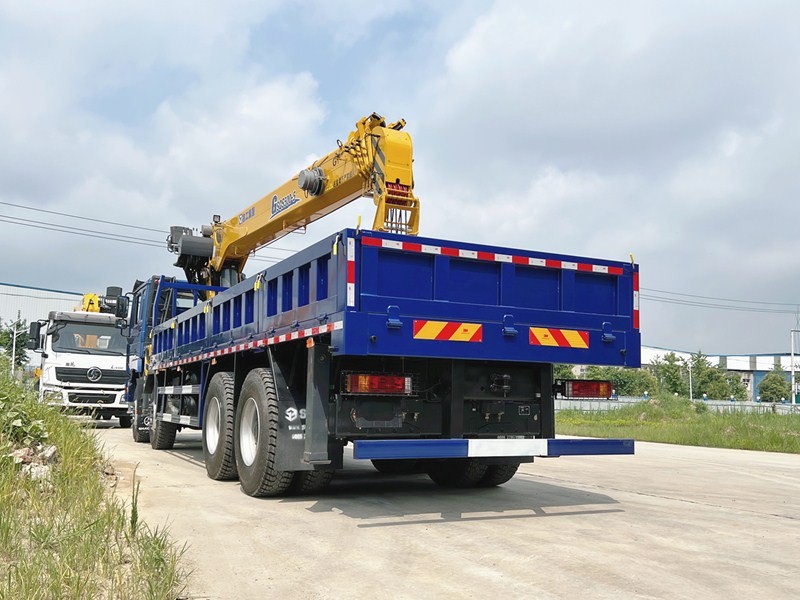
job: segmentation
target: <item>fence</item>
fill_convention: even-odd
[[[720,413],[730,413],[734,412],[755,413],[800,414],[800,405],[796,404],[769,403],[763,402],[730,402],[710,400],[706,401],[697,401],[706,405],[710,411]],[[587,412],[608,411],[645,401],[644,397],[621,397],[614,400],[567,399],[555,399],[555,412],[563,410],[577,410]]]

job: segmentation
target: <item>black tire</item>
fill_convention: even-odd
[[[371,461],[376,470],[383,474],[392,475],[405,475],[423,472],[426,472],[420,469],[420,461],[416,459],[384,459],[380,460],[373,460]]]
[[[119,416],[118,419],[120,428],[126,429],[131,427],[132,420],[130,416]]]
[[[149,428],[144,428],[140,426],[138,422],[142,417],[137,417],[131,426],[132,435],[134,442],[139,443],[148,443],[150,440],[150,432]]]
[[[137,443],[150,443],[150,420],[152,420],[152,412],[149,401],[149,393],[147,394],[142,394],[142,397],[135,400],[134,405],[133,419],[131,428],[133,440]]]
[[[334,475],[334,469],[329,468],[310,471],[299,471],[295,472],[293,480],[287,493],[300,495],[304,494],[319,493],[328,487]]]
[[[153,407],[153,413],[151,417],[150,431],[149,435],[151,448],[158,450],[168,450],[173,448],[177,431],[177,425],[156,420],[155,411],[155,404]]]
[[[485,474],[478,484],[479,487],[492,487],[504,484],[510,480],[516,473],[521,463],[514,463],[512,464],[489,465]]]
[[[486,474],[487,470],[487,465],[479,463],[474,459],[466,459],[448,459],[432,463],[429,467],[428,474],[431,479],[439,485],[447,487],[462,488],[476,487]]]
[[[202,434],[203,456],[208,476],[215,480],[229,480],[236,479],[237,473],[234,444],[235,405],[234,398],[234,376],[228,372],[219,372],[212,377],[205,396]]]
[[[236,412],[235,438],[235,449],[236,463],[242,490],[248,495],[256,497],[273,496],[284,494],[292,483],[294,471],[280,471],[275,468],[277,454],[278,422],[279,416],[277,396],[271,371],[264,368],[255,368],[248,373],[242,385]]]
[[[133,419],[131,428],[133,440],[137,443],[149,443],[150,439],[150,419],[152,419],[152,412],[150,400],[152,395],[151,391],[145,391],[147,387],[142,390],[142,386],[150,386],[151,390],[154,384],[151,379],[142,379],[137,382],[137,388],[134,393],[133,414]]]

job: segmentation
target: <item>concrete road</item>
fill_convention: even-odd
[[[370,464],[346,459],[347,470],[338,473],[328,492],[315,498],[255,499],[244,495],[236,482],[214,482],[206,477],[197,432],[180,433],[173,451],[158,451],[132,441],[130,432],[99,423],[97,433],[121,475],[119,494],[129,496],[134,465],[141,484],[140,512],[150,525],[168,524],[175,540],[188,543],[187,566],[194,570],[186,595],[192,599],[333,598],[576,598],[797,599],[800,595],[800,456],[638,443],[635,457],[576,457],[539,460],[523,467],[513,480],[500,488],[460,491],[439,488],[422,475],[398,477],[379,474]]]

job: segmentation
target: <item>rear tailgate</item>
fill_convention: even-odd
[[[342,352],[347,354],[461,358],[639,367],[640,363],[640,343],[638,298],[638,264],[627,263],[364,231],[348,230],[346,242],[348,254],[347,301]]]

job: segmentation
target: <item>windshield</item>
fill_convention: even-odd
[[[111,324],[107,325],[71,322],[62,322],[55,325],[50,331],[52,339],[52,350],[59,352],[105,355],[125,355],[127,348],[127,339],[121,335],[121,331]]]

